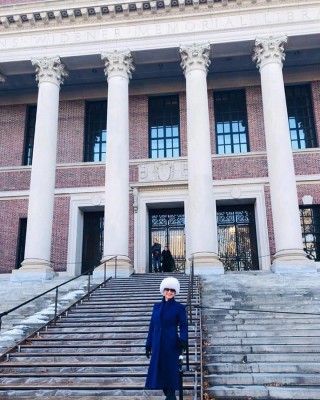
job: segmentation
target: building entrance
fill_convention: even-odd
[[[174,259],[172,272],[184,272],[186,259],[185,250],[185,225],[184,208],[172,208],[170,209],[153,209],[149,210],[149,237],[150,249],[154,238],[157,238],[159,243],[161,244],[161,250],[163,250],[165,245],[167,245]],[[149,272],[153,272],[152,267],[151,251],[149,251]]]
[[[82,258],[82,264],[81,273],[85,273],[89,270],[98,265],[99,265],[103,255],[103,243],[104,221],[104,214],[103,210],[98,212],[88,212],[84,213],[83,237]]]
[[[217,206],[217,213],[218,235],[218,251],[220,258],[224,265],[225,271],[240,271],[259,270],[259,265],[256,233],[254,207],[253,205],[244,205],[242,206]]]

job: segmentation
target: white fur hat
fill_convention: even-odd
[[[160,285],[160,292],[163,296],[164,294],[164,289],[168,288],[169,289],[173,289],[176,291],[176,295],[178,295],[180,291],[180,284],[178,280],[176,278],[172,277],[168,277],[164,279],[163,279]]]

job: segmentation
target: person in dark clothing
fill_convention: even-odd
[[[162,271],[165,272],[171,272],[173,268],[173,258],[171,253],[167,246],[165,246],[164,249],[161,254],[162,258]]]
[[[161,245],[156,238],[154,238],[153,243],[153,244],[151,247],[152,263],[154,271],[155,272],[162,272],[161,263]]]
[[[160,288],[160,292],[163,296],[162,301],[154,305],[147,338],[146,343],[146,355],[148,359],[151,356],[145,387],[149,389],[162,389],[166,397],[165,400],[176,400],[175,391],[179,389],[179,356],[182,351],[186,350],[187,345],[188,329],[185,306],[178,302],[174,298],[175,294],[179,294],[180,288],[180,283],[175,277],[167,277],[161,283]]]

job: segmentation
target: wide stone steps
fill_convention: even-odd
[[[202,300],[203,338],[204,390],[207,398],[226,399],[320,399],[320,281],[320,275],[287,278],[265,273],[227,274],[203,281]]]
[[[145,399],[159,399],[162,391],[149,391],[144,388],[149,361],[145,355],[145,342],[153,304],[161,299],[159,292],[159,285],[164,276],[142,275],[129,278],[112,280],[106,286],[95,291],[92,295],[61,315],[55,323],[49,324],[21,343],[4,356],[0,365],[0,397],[5,396],[22,399],[40,397],[70,398]],[[199,327],[199,310],[192,310],[193,323],[189,328],[189,343],[190,371],[186,371],[183,378],[185,399],[194,399],[194,389],[200,390],[200,334],[195,324]],[[186,304],[187,298],[188,277],[179,275],[181,286],[181,293],[176,299]],[[199,289],[195,286],[193,304],[199,306]]]

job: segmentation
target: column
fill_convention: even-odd
[[[278,273],[293,273],[316,272],[315,263],[307,259],[303,248],[296,183],[289,128],[282,67],[285,57],[284,46],[287,41],[286,36],[256,38],[253,59],[260,70],[266,143],[269,177],[276,252],[272,265],[272,271]]]
[[[126,277],[131,275],[133,271],[130,260],[128,256],[129,244],[129,102],[128,85],[134,69],[131,54],[129,51],[120,52],[114,51],[110,53],[102,53],[101,57],[105,64],[105,72],[108,82],[107,130],[106,170],[105,175],[105,214],[104,237],[104,254],[101,261],[102,265],[95,271],[95,276],[103,274],[103,264],[106,263],[108,276],[115,276],[115,260],[107,261],[112,257],[117,256],[117,277]]]
[[[187,220],[190,255],[194,257],[195,274],[224,274],[224,268],[218,257],[216,213],[215,202],[213,196],[213,189],[210,132],[206,75],[210,62],[209,58],[210,44],[196,44],[180,48],[181,64],[186,80],[187,122],[188,154],[188,209]]]
[[[27,229],[25,251],[25,258],[20,269],[13,271],[11,280],[27,280],[50,279],[55,275],[50,261],[51,255],[51,244],[54,202],[55,177],[56,163],[57,139],[59,96],[60,86],[63,82],[63,78],[68,75],[59,57],[45,58],[30,60],[36,71],[36,79],[39,84],[35,133],[29,197]]]

